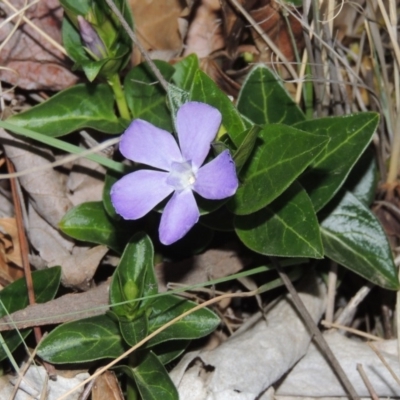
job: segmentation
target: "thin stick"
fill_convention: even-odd
[[[366,387],[369,392],[372,399],[373,400],[379,400],[379,398],[363,368],[362,365],[363,364],[357,364],[357,369]]]
[[[349,327],[335,322],[330,322],[322,319],[321,323],[324,327],[329,328],[333,328],[345,331],[365,338],[370,340],[379,341],[383,341],[384,339],[380,337],[370,334],[367,333],[354,328]]]
[[[28,259],[29,248],[25,233],[25,230],[23,225],[22,208],[19,196],[18,195],[17,184],[15,178],[11,178],[10,181],[15,212],[16,219],[18,232],[18,237],[20,244],[21,253],[21,257],[28,293],[29,304],[32,305],[36,303],[31,272],[30,268],[29,257]],[[39,343],[42,336],[40,327],[35,327],[34,330],[36,342]],[[15,168],[11,161],[7,157],[6,161],[8,170],[9,171],[14,174]]]
[[[292,297],[293,302],[307,327],[313,335],[316,342],[330,363],[333,370],[340,380],[343,386],[353,400],[360,400],[360,399],[353,386],[326,341],[316,324],[309,313],[301,299],[287,275],[281,267],[279,261],[274,257],[270,257],[272,262],[277,270],[278,273]]]
[[[394,379],[399,386],[400,384],[400,380],[386,360],[378,350],[373,344],[369,342],[368,345],[375,353],[383,364],[387,369]]]
[[[335,299],[336,295],[337,273],[337,265],[335,262],[331,261],[330,266],[330,268],[328,276],[328,298],[326,310],[325,317],[328,322],[333,322],[334,312]]]
[[[105,0],[118,19],[121,23],[123,27],[133,42],[138,48],[140,52],[143,56],[147,62],[150,68],[158,80],[165,91],[168,91],[169,83],[165,79],[155,64],[141,44],[137,38],[135,34],[129,25],[124,18],[120,11],[116,6],[112,0]]]

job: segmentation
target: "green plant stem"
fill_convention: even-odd
[[[121,83],[120,79],[118,74],[113,74],[109,79],[108,77],[108,82],[114,92],[115,98],[120,115],[123,119],[125,119],[129,121],[131,120],[131,116],[127,105],[126,100]]]

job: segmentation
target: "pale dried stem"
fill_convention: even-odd
[[[370,381],[363,368],[362,364],[357,364],[357,370],[359,373],[362,379],[370,394],[372,400],[379,400],[379,398]]]
[[[384,341],[384,339],[380,337],[370,334],[367,333],[363,331],[340,324],[334,322],[332,323],[325,320],[322,320],[320,324],[329,329],[333,328],[347,332],[369,340],[380,341]]]
[[[368,345],[375,353],[392,376],[397,383],[399,386],[400,384],[400,380],[399,378],[388,363],[381,353],[373,344],[369,342]]]

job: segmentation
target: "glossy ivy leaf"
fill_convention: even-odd
[[[240,143],[237,137],[249,126],[246,126],[239,113],[228,96],[219,89],[213,80],[200,70],[195,73],[193,83],[190,94],[190,100],[203,102],[212,105],[220,111],[222,115],[222,123],[235,145],[239,147]]]
[[[255,150],[239,176],[242,183],[234,196],[228,204],[230,210],[239,215],[245,215],[253,213],[263,208],[284,192],[318,155],[329,140],[325,137],[312,134],[284,125],[265,125],[259,133],[260,140],[256,144]]]
[[[214,331],[220,322],[219,318],[210,310],[205,307],[190,314],[167,328],[149,341],[147,346],[150,347],[165,341],[183,339],[187,340],[199,338],[207,335]],[[170,295],[165,295],[156,299],[152,304],[152,311],[149,318],[149,333],[153,332],[171,320],[196,306],[196,303]]]
[[[172,132],[173,128],[170,111],[167,105],[167,97],[165,91],[154,76],[147,63],[143,63],[130,70],[126,77],[124,82],[125,96],[129,107],[134,118],[138,118],[143,119],[162,129]],[[154,62],[166,80],[169,81],[174,73],[174,68],[166,62],[155,60]]]
[[[37,353],[39,357],[51,363],[59,364],[64,363],[76,363],[87,362],[107,358],[117,358],[127,350],[120,333],[118,322],[108,315],[101,315],[62,324],[57,327],[46,336],[39,345]]]
[[[390,247],[384,232],[379,222],[369,209],[350,192],[341,193],[335,199],[334,205],[323,211],[324,216],[321,222],[321,234],[326,256],[374,283],[387,289],[398,290],[399,284],[396,267],[393,260]]]
[[[104,84],[95,85],[93,84],[79,84],[64,90],[56,94],[46,101],[31,108],[24,112],[12,116],[6,120],[15,125],[28,128],[43,134],[53,137],[59,137],[80,129],[91,128],[101,132],[114,134],[122,132],[124,128],[116,116],[114,110],[114,96],[109,86]]]
[[[296,124],[296,128],[319,135],[328,136],[330,140],[327,146],[311,164],[311,168],[299,179],[309,194],[316,211],[318,211],[329,202],[338,191],[349,174],[352,168],[370,142],[375,131],[379,120],[378,114],[374,113],[360,113],[358,114],[318,119],[306,121]]]
[[[196,73],[199,69],[199,62],[198,58],[196,54],[191,54],[180,61],[174,64],[175,71],[172,77],[173,82],[179,87],[184,90],[189,92],[190,90]]]
[[[136,233],[129,241],[123,253],[120,261],[113,275],[110,287],[110,302],[113,312],[122,320],[133,321],[137,315],[140,307],[140,302],[135,302],[119,305],[117,304],[143,297],[146,274],[153,269],[153,247],[151,241],[148,236],[143,233]],[[143,332],[146,336],[147,331]]]
[[[262,63],[255,66],[247,76],[240,91],[237,102],[237,107],[240,113],[250,119],[253,123],[261,125],[276,123],[291,125],[304,120],[305,116],[301,110],[284,88],[280,79]]]
[[[368,206],[374,201],[378,180],[378,172],[376,160],[374,153],[372,150],[367,149],[360,158],[351,171],[344,185],[345,188],[350,191],[361,201]]]
[[[324,254],[319,229],[318,221],[314,211],[312,203],[304,189],[295,181],[286,191],[273,202],[264,208],[257,212],[246,216],[237,216],[234,220],[236,232],[243,243],[252,250],[265,255],[269,255],[287,257],[303,257],[322,258]]]
[[[179,396],[177,390],[165,368],[156,355],[150,351],[147,351],[140,360],[140,363],[134,368],[123,366],[117,368],[121,370],[131,379],[135,382],[142,399],[147,400],[179,400]]]
[[[121,252],[127,240],[132,233],[130,224],[118,223],[112,220],[107,214],[102,202],[87,202],[79,205],[69,210],[59,223],[60,229],[66,234],[73,238],[87,242],[106,245],[117,252]]]
[[[32,272],[32,279],[36,303],[43,303],[52,300],[57,293],[61,277],[61,267],[53,267],[46,269]],[[6,315],[25,308],[29,304],[27,287],[25,278],[21,278],[6,286],[0,293],[0,298],[2,305],[0,302],[0,318]],[[20,330],[21,337],[16,331],[10,331],[2,332],[3,338],[8,348],[12,353],[22,342],[22,338],[25,338],[31,331],[31,329]],[[0,346],[0,360],[6,359],[7,355],[2,346]]]

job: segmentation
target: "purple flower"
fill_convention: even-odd
[[[106,57],[107,53],[106,49],[103,43],[98,34],[89,22],[85,20],[82,16],[78,15],[77,18],[81,38],[84,44],[94,57],[98,60],[102,59],[102,58]]]
[[[158,170],[139,170],[125,176],[114,184],[111,190],[111,199],[116,212],[125,219],[134,220],[144,216],[163,200],[173,193],[164,209],[159,229],[160,241],[166,245],[172,244],[184,236],[198,220],[200,215],[193,191],[206,199],[219,200],[231,196],[236,192],[238,185],[235,165],[228,150],[223,151],[214,159],[203,166],[202,165],[209,152],[211,143],[218,131],[221,121],[221,113],[216,109],[206,104],[197,102],[187,102],[177,111],[176,125],[180,148],[171,134],[143,120],[135,119],[121,137],[120,151],[127,159],[153,167]]]

